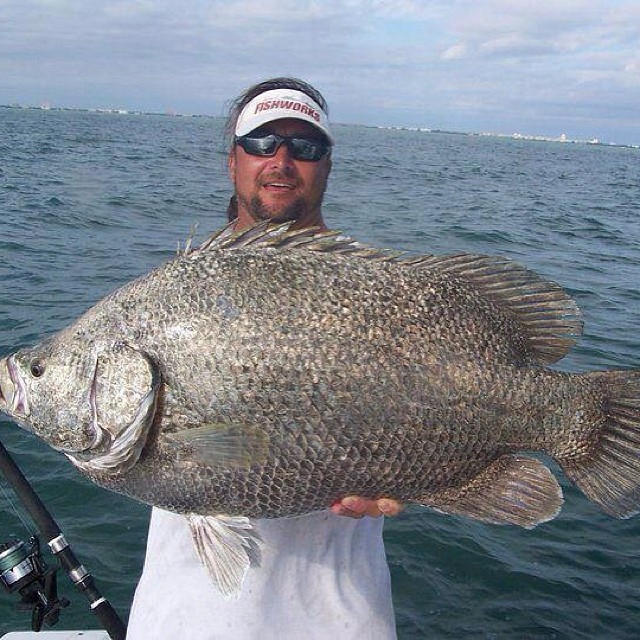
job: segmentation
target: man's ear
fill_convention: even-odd
[[[329,175],[330,175],[332,168],[332,160],[331,156],[330,156],[325,159],[326,165],[325,163],[326,175],[325,180],[328,180]]]
[[[235,184],[236,172],[236,152],[235,147],[229,152],[228,158],[228,169],[231,180],[233,184]]]

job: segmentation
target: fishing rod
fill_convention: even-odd
[[[106,598],[102,596],[95,584],[91,575],[78,560],[55,521],[0,441],[0,470],[28,512],[49,547],[78,589],[89,601],[91,610],[113,640],[125,640],[126,627]],[[32,625],[33,631],[39,631],[43,623],[50,625],[57,622],[60,609],[69,604],[67,599],[58,599],[54,569],[47,569],[40,553],[38,538],[34,536],[27,544],[18,540],[0,545],[0,582],[10,593],[18,589],[23,597],[22,604],[33,606]]]

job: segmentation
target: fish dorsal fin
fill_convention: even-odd
[[[321,230],[317,227],[295,230],[290,230],[291,223],[275,224],[265,222],[236,233],[230,225],[215,234],[193,253],[212,250],[231,250],[249,247],[258,247],[284,249],[303,249],[316,252],[347,254],[352,257],[395,263],[407,268],[428,269],[471,284],[482,296],[508,313],[518,324],[526,341],[528,360],[538,364],[551,364],[561,359],[572,348],[582,331],[581,313],[576,304],[560,286],[506,258],[470,254],[409,256],[403,252],[373,248],[342,235],[340,231]]]
[[[472,284],[485,298],[509,313],[521,327],[528,346],[529,356],[536,364],[551,364],[562,358],[571,348],[582,331],[583,324],[580,311],[577,305],[559,285],[543,278],[537,274],[506,258],[464,254],[444,256],[425,256],[402,260],[414,268],[429,269]]]
[[[249,228],[236,232],[230,225],[215,233],[198,248],[190,252],[192,256],[207,251],[230,250],[257,247],[276,249],[304,249],[315,252],[348,254],[357,257],[388,261],[395,260],[405,252],[371,247],[343,235],[339,230],[329,230],[318,227],[311,227],[300,229],[290,229],[291,223],[276,224],[265,222],[261,222]]]

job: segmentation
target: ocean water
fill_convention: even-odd
[[[348,126],[335,126],[338,143],[324,209],[328,224],[368,243],[420,253],[472,252],[511,257],[568,288],[584,312],[585,333],[578,345],[557,367],[567,371],[640,367],[640,150]],[[131,116],[76,112],[0,109],[0,356],[64,326],[109,291],[167,259],[193,234],[197,241],[222,224],[230,190],[225,165],[221,119],[198,117]],[[565,493],[565,506],[558,518],[531,531],[491,526],[414,507],[384,525],[400,638],[591,638],[636,639],[640,625],[640,519],[621,521],[605,516],[559,474]],[[0,437],[45,502],[102,590],[125,619],[143,560],[149,508],[96,487],[76,473],[62,456],[0,417]],[[28,519],[4,482],[0,480],[0,541],[29,536]],[[83,598],[59,575],[60,591],[72,600],[57,628],[98,627]],[[29,613],[15,609],[16,597],[0,592],[0,633],[30,627]]]

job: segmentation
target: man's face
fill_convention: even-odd
[[[273,157],[252,156],[236,144],[229,157],[229,171],[234,184],[238,203],[238,217],[235,229],[243,228],[265,219],[281,222],[294,220],[299,227],[322,224],[321,205],[331,167],[331,159],[328,154],[316,162],[293,160],[286,145],[282,144]],[[298,135],[314,138],[322,137],[319,131],[309,123],[294,119],[282,119],[260,127],[260,133],[272,133],[289,136]]]

